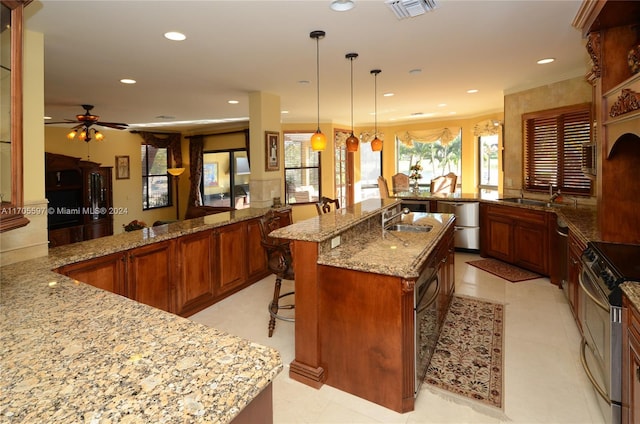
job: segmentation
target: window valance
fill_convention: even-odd
[[[342,148],[346,146],[346,139],[350,136],[350,132],[342,131],[335,131],[335,143],[336,149]],[[375,137],[375,132],[372,130],[368,130],[360,133],[359,138],[360,143],[370,143]],[[378,136],[381,141],[384,141],[384,133],[378,133]]]
[[[181,137],[181,133],[157,133],[141,131],[136,132],[143,138],[145,144],[158,148],[167,148],[171,153],[176,167],[182,167]]]
[[[440,129],[424,130],[406,131],[402,133],[396,133],[397,139],[402,143],[408,146],[413,146],[413,142],[432,143],[439,140],[442,145],[447,145],[453,141],[460,133],[462,127],[446,127]]]
[[[485,120],[475,124],[474,129],[474,136],[478,137],[483,136],[489,136],[498,135],[500,128],[500,122],[496,120]]]

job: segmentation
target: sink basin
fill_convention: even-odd
[[[555,204],[548,202],[540,200],[521,198],[506,198],[502,199],[498,199],[501,201],[520,204],[527,205],[545,207],[550,207],[555,206]]]
[[[429,225],[430,226],[424,225],[419,225],[397,224],[393,224],[385,228],[389,231],[410,232],[427,232],[431,231],[433,227]]]

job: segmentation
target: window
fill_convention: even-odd
[[[452,172],[458,176],[457,184],[460,184],[461,168],[461,132],[459,132],[450,143],[443,145],[439,140],[432,142],[423,142],[412,140],[410,145],[400,141],[396,137],[397,157],[397,162],[396,166],[397,172],[405,173],[410,176],[410,167],[418,162],[422,165],[421,177],[418,184],[424,189],[430,186],[431,179]]]
[[[216,206],[233,207],[237,209],[250,208],[249,182],[251,173],[246,150],[227,150],[215,152],[203,152],[203,172],[201,184],[201,193],[204,206]]]
[[[362,200],[366,199],[379,197],[378,181],[378,177],[382,175],[382,156],[380,151],[372,151],[370,143],[361,143],[360,152],[361,191],[360,192]]]
[[[171,206],[171,187],[167,170],[169,153],[167,148],[158,148],[148,145],[143,144],[141,148],[142,172],[142,186],[143,210]]]
[[[583,147],[591,142],[591,104],[584,104],[574,106],[544,111],[523,115],[523,124],[525,141],[524,188],[531,191],[548,191],[550,186],[567,194],[579,194],[586,195],[591,194],[591,180],[582,173],[582,155]]]
[[[480,183],[479,187],[483,198],[498,198],[498,181],[499,177],[498,160],[498,135],[485,135],[478,137],[479,147],[479,179]]]
[[[315,203],[319,201],[321,191],[320,182],[320,152],[312,151],[310,143],[310,139],[313,133],[288,133],[284,132],[284,156],[285,188],[286,192],[285,201],[288,204]]]

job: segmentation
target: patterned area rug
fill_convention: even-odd
[[[541,275],[503,262],[496,259],[488,259],[476,260],[467,262],[468,264],[488,272],[511,282],[517,282],[539,278]]]
[[[503,410],[503,305],[463,296],[454,296],[448,312],[425,378],[424,382],[430,385],[463,398],[479,402],[483,405]]]

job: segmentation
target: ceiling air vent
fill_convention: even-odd
[[[403,19],[420,15],[432,10],[437,7],[435,0],[386,0],[385,3],[394,13],[398,19]]]

